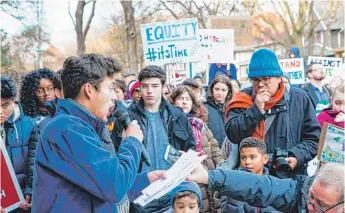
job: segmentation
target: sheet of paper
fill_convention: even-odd
[[[189,152],[183,154],[178,160],[166,173],[167,178],[158,180],[147,187],[142,191],[143,195],[137,198],[134,202],[142,206],[144,206],[153,200],[161,197],[173,189],[185,180],[188,176],[207,156],[207,155],[202,156],[198,157],[199,153],[192,150],[187,151]]]

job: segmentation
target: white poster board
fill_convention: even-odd
[[[194,18],[190,19],[186,19],[162,22],[146,24],[140,24],[143,48],[143,53],[146,65],[159,65],[181,63],[194,62],[202,59],[195,57],[195,52],[197,47],[198,31],[198,24],[197,19]]]
[[[308,59],[308,65],[312,63],[320,64],[325,68],[324,72],[325,70],[326,77],[325,82],[330,82],[337,71],[341,68],[342,64],[342,60],[341,58],[329,57],[323,57],[309,56]],[[345,73],[344,74],[345,76]]]
[[[306,81],[305,77],[304,64],[303,58],[296,58],[292,59],[283,59],[279,60],[280,65],[283,71],[284,72],[288,73],[290,80],[291,84],[304,84]]]
[[[200,29],[199,32],[199,39],[198,37],[199,46],[197,50],[197,54],[201,54],[202,60],[203,62],[212,63],[233,63],[234,55],[234,45],[235,47],[234,38],[234,30],[230,29]]]
[[[321,132],[318,150],[318,158],[321,162],[325,162],[344,163],[345,139],[344,141],[344,129],[338,127],[327,123],[324,123],[322,128],[322,132]]]

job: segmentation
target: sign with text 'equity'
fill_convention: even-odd
[[[212,16],[211,15],[210,20],[211,29],[234,29],[235,41],[235,45],[238,46],[248,46],[253,45],[254,40],[253,37],[253,18],[250,16]]]
[[[292,59],[283,59],[279,60],[280,65],[283,71],[284,72],[288,73],[290,80],[291,84],[303,84],[305,83],[305,79],[304,64],[303,58],[296,58]]]
[[[146,66],[151,64],[158,65],[171,64],[193,62],[201,60],[200,58],[198,59],[195,54],[197,48],[198,30],[198,24],[197,19],[193,18],[191,19],[187,19],[170,21],[146,24],[140,24],[143,48],[143,53]]]
[[[199,36],[198,40],[199,44],[199,48],[197,50],[197,54],[202,54],[202,61],[210,63],[232,63],[234,56],[234,30],[230,29],[199,29]]]
[[[22,193],[14,171],[10,160],[6,149],[1,137],[0,138],[0,156],[1,174],[0,203],[2,207],[3,208],[8,212],[18,208],[20,203],[24,203],[24,198]]]

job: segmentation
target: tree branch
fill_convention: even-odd
[[[168,6],[164,0],[160,0],[161,4],[170,12],[172,16],[174,16],[175,19],[179,19],[178,15],[169,7]]]
[[[68,12],[74,26],[75,28],[76,26],[76,24],[71,13],[70,6],[70,0],[68,3]]]
[[[91,13],[89,17],[88,21],[85,27],[85,29],[83,33],[84,39],[85,39],[87,34],[90,27],[90,25],[94,16],[95,12],[95,8],[96,0],[92,0],[93,2]]]

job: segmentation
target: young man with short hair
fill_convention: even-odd
[[[320,64],[313,63],[309,65],[308,66],[306,70],[306,75],[310,83],[306,84],[307,85],[301,89],[305,90],[307,92],[312,102],[312,104],[316,109],[317,104],[321,102],[322,101],[330,102],[330,93],[326,87],[322,85],[322,81],[326,76],[324,67]]]
[[[170,168],[171,166],[164,158],[165,151],[169,145],[177,150],[186,151],[190,149],[196,150],[196,144],[190,123],[182,110],[166,102],[166,101],[162,96],[162,89],[166,80],[166,72],[161,67],[152,65],[144,68],[140,71],[138,78],[140,82],[142,96],[139,102],[129,107],[128,110],[132,120],[137,120],[144,134],[143,143],[149,153],[152,164],[149,168],[146,164],[142,164],[141,172],[157,170],[165,170]],[[144,208],[148,212],[163,212],[169,208],[169,194],[157,200],[153,201]]]
[[[141,190],[151,182],[163,177],[164,173],[158,171],[137,175],[142,147],[141,143],[143,136],[141,129],[135,122],[131,123],[124,133],[124,137],[117,153],[112,153],[106,150],[101,138],[104,131],[106,121],[113,108],[116,95],[114,74],[120,71],[121,67],[117,62],[110,58],[94,54],[89,54],[77,57],[73,56],[66,59],[61,76],[65,98],[58,101],[55,118],[44,128],[37,146],[35,161],[35,171],[33,193],[33,205],[32,212],[116,212],[129,212],[129,204],[127,196],[131,199],[140,194]],[[132,189],[132,193],[126,194]]]

